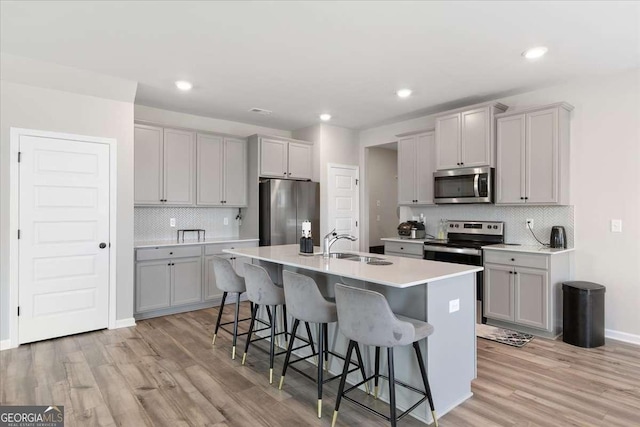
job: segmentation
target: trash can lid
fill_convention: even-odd
[[[584,281],[569,281],[562,284],[563,291],[571,291],[583,293],[602,293],[606,292],[606,287],[600,284]]]

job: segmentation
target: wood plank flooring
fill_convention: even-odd
[[[26,345],[0,353],[1,404],[64,404],[68,426],[329,426],[338,382],[326,385],[322,420],[315,416],[316,386],[302,376],[290,373],[282,392],[277,387],[283,357],[277,359],[274,385],[268,385],[268,355],[258,350],[251,351],[246,366],[240,364],[244,338],[239,339],[239,358],[230,360],[231,342],[228,333],[219,333],[215,348],[210,347],[217,312],[215,308],[142,321],[134,328],[99,331]],[[478,377],[473,384],[473,397],[440,419],[440,426],[640,426],[640,347],[613,341],[598,349],[582,349],[556,341],[536,338],[521,350],[484,340],[478,339]],[[345,401],[341,407],[338,426],[385,426],[385,422]],[[409,417],[400,422],[401,426],[411,427],[424,425]],[[243,304],[242,317],[249,315],[248,304]],[[232,320],[230,306],[225,320]],[[380,410],[385,408],[383,404],[376,402]]]

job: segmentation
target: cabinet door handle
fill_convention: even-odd
[[[512,263],[514,260],[515,262],[515,258],[511,258]]]
[[[285,172],[282,174],[286,176],[288,174]]]
[[[509,274],[513,274],[513,272],[511,271],[509,271]]]
[[[169,255],[173,255],[173,252],[170,252]]]
[[[518,274],[517,271],[513,271],[515,272],[513,274],[517,275]]]

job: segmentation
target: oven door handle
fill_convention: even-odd
[[[424,251],[438,252],[442,252],[460,254],[472,255],[481,256],[483,251],[479,249],[463,248],[457,248],[440,246],[428,245],[424,244]]]
[[[479,182],[480,174],[475,174],[474,177],[474,194],[476,198],[480,197],[479,190]]]

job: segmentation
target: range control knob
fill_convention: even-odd
[[[459,228],[459,224],[455,224],[455,228]]]

